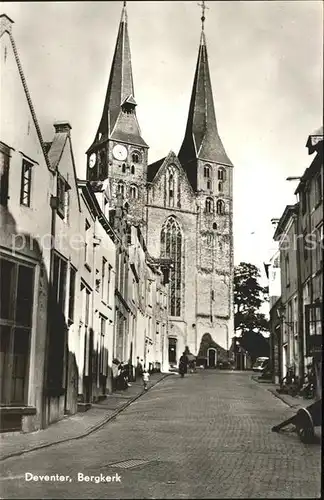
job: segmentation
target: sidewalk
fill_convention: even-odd
[[[301,408],[305,408],[315,402],[315,399],[305,399],[300,396],[293,396],[286,394],[280,394],[276,391],[280,386],[271,382],[263,380],[258,380],[258,375],[251,375],[251,379],[260,384],[261,384],[270,392],[276,397],[281,400],[287,405],[293,409],[297,411]]]
[[[64,419],[51,425],[46,429],[37,431],[32,433],[13,433],[0,435],[0,461],[26,453],[60,443],[81,438],[93,432],[114,418],[130,404],[144,393],[142,380],[138,380],[124,391],[116,391],[101,402],[92,404],[92,407],[88,411],[65,417]],[[148,390],[170,374],[160,373],[156,373],[151,375]]]

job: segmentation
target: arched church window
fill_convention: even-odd
[[[140,161],[140,154],[136,151],[135,150],[132,154],[132,162],[135,163],[139,163]]]
[[[226,176],[225,169],[221,167],[218,170],[218,180],[223,181],[225,180]]]
[[[126,165],[124,162],[122,165],[122,172],[125,173],[126,171]]]
[[[133,164],[131,167],[131,174],[135,174],[135,167]]]
[[[161,234],[161,258],[171,259],[172,265],[170,272],[169,289],[169,314],[172,316],[181,316],[181,304],[182,282],[182,267],[181,263],[182,257],[182,233],[178,221],[172,216],[165,221],[162,227]]]
[[[133,199],[137,199],[138,195],[138,193],[137,186],[135,185],[131,185],[130,188],[129,192],[130,194],[130,198]]]
[[[213,241],[213,235],[212,233],[208,233],[207,236],[206,241],[207,239],[207,245],[212,245]]]
[[[175,206],[179,206],[180,198],[178,186],[178,170],[173,164],[167,167],[165,175],[165,196],[166,206],[174,207]]]
[[[214,206],[212,205],[214,205],[213,200],[212,198],[208,198],[206,199],[205,208],[205,212],[208,213],[213,213]]]
[[[207,189],[210,190],[211,190],[211,182],[209,179],[207,182]]]
[[[125,191],[125,187],[123,182],[119,182],[117,186],[117,193],[123,195],[124,197]]]
[[[217,225],[215,221],[213,224],[213,230],[217,230]]]
[[[223,200],[218,200],[216,204],[216,210],[217,214],[221,215],[225,214],[225,204]]]
[[[205,165],[204,168],[204,177],[206,178],[210,178],[211,176],[211,167],[209,165]]]
[[[219,182],[218,185],[218,190],[219,192],[223,192],[223,182]]]

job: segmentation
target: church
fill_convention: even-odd
[[[94,139],[87,152],[87,180],[94,183],[105,180],[112,208],[121,194],[130,224],[140,227],[149,254],[157,261],[167,260],[171,263],[168,284],[169,306],[168,350],[170,363],[177,362],[186,345],[194,355],[207,355],[211,365],[217,365],[217,348],[228,350],[234,330],[233,295],[233,166],[224,148],[218,131],[213,98],[204,25],[204,7],[203,3],[202,26],[196,67],[193,83],[183,141],[178,152],[170,151],[165,144],[165,157],[149,163],[149,146],[143,137],[136,114],[137,103],[134,88],[126,2],[124,2],[102,114]],[[202,354],[202,345],[208,348]]]

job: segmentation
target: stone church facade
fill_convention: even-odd
[[[233,331],[233,167],[226,153],[218,132],[208,62],[205,34],[202,30],[185,134],[178,154],[166,148],[166,157],[152,163],[148,161],[148,145],[143,138],[137,118],[126,7],[123,6],[114,55],[102,115],[96,135],[87,152],[87,180],[91,182],[107,180],[112,206],[118,194],[122,195],[130,223],[139,227],[145,238],[148,252],[155,260],[166,259],[171,264],[169,288],[169,361],[177,362],[186,345],[197,356],[203,335],[208,334],[214,343],[228,350]]]

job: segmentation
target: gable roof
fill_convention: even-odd
[[[79,195],[77,178],[74,158],[71,138],[70,131],[72,127],[68,122],[54,122],[55,134],[52,142],[45,143],[49,147],[48,156],[51,166],[54,171],[58,171],[60,161],[67,143],[68,141],[70,155],[71,155],[74,182],[77,195],[78,205],[80,211],[81,209]]]
[[[163,157],[163,158],[147,166],[147,180],[148,182],[152,182],[155,176],[159,170],[161,166],[164,162],[166,158],[167,157]]]
[[[14,55],[23,88],[30,111],[36,131],[39,142],[42,150],[46,165],[50,171],[53,171],[52,167],[47,154],[47,148],[46,148],[38,121],[29,91],[24,73],[22,67],[17,48],[14,38],[12,34],[12,26],[13,22],[5,13],[0,15],[1,24],[0,39],[6,32],[8,35],[10,40]]]

